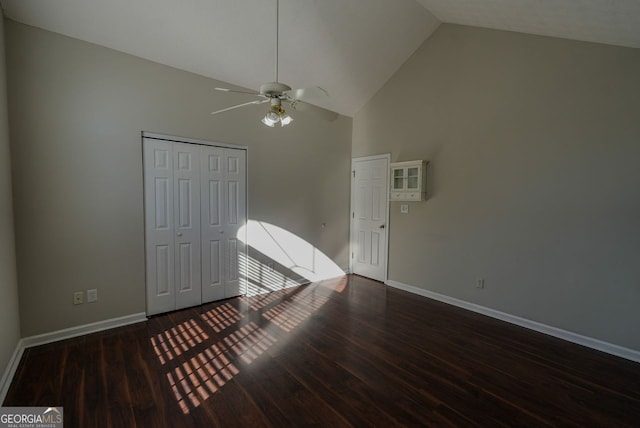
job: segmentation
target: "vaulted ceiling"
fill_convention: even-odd
[[[279,80],[293,87],[321,86],[330,93],[330,97],[313,103],[352,117],[442,22],[454,23],[638,48],[640,44],[640,1],[636,0],[280,0],[279,65]],[[13,20],[121,51],[157,62],[247,88],[256,89],[263,83],[273,81],[275,77],[275,40],[276,0],[0,0],[5,16]],[[211,96],[228,96],[230,106],[237,101],[232,94],[215,93]]]

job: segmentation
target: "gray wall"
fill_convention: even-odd
[[[11,170],[6,85],[6,71],[4,49],[5,45],[2,13],[0,10],[0,378],[5,370],[20,338],[20,329],[18,311],[18,300],[14,236],[11,179]]]
[[[399,203],[391,203],[389,279],[394,280],[640,351],[640,309],[640,78],[640,50],[452,25],[442,25],[353,119],[353,157],[392,152],[392,161],[428,159],[428,201],[410,204],[410,214],[399,214]],[[485,278],[486,289],[475,289],[476,278]]]
[[[343,116],[331,124],[299,113],[290,127],[270,129],[258,122],[266,109],[256,106],[214,117],[208,113],[244,100],[212,89],[222,83],[94,45],[6,20],[7,52],[16,234],[22,336],[27,336],[145,311],[143,200],[141,130],[249,146],[249,218],[280,226],[310,242],[342,267],[347,267],[349,194],[348,181],[352,120]],[[72,306],[73,291],[99,289],[99,302]]]

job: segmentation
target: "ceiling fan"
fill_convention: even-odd
[[[279,0],[276,0],[276,32],[275,55],[275,81],[261,85],[258,92],[237,91],[225,88],[216,87],[215,90],[255,96],[261,98],[256,100],[240,104],[212,112],[211,114],[214,115],[250,105],[269,103],[270,106],[268,111],[261,122],[269,127],[273,127],[277,124],[284,126],[289,124],[294,120],[286,112],[282,104],[287,105],[292,109],[298,111],[308,111],[317,115],[329,121],[337,120],[338,114],[329,110],[310,104],[302,100],[303,99],[326,97],[329,93],[319,86],[306,88],[294,89],[287,85],[278,81],[279,7]]]

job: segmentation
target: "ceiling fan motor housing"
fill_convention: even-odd
[[[260,86],[260,94],[270,98],[279,97],[283,95],[283,93],[292,89],[291,87],[285,84],[277,82],[269,82],[271,83],[266,83]]]

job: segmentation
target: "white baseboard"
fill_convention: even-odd
[[[0,381],[0,406],[2,406],[10,385],[16,372],[18,367],[25,348],[23,344],[23,340],[21,338],[16,345],[16,347]]]
[[[138,313],[121,317],[105,320],[83,325],[38,335],[27,337],[22,339],[25,348],[41,345],[66,339],[84,335],[118,327],[124,326],[144,321],[146,321],[146,313]]]
[[[587,347],[636,362],[640,362],[640,351],[634,350],[589,337],[544,324],[482,306],[413,286],[391,280],[387,280],[386,284],[392,287],[435,300],[465,309],[536,331]]]
[[[25,349],[27,348],[41,345],[75,337],[141,322],[147,319],[145,313],[138,313],[116,318],[110,319],[52,332],[28,337],[20,339],[5,371],[0,381],[0,406],[3,402],[16,372]]]

